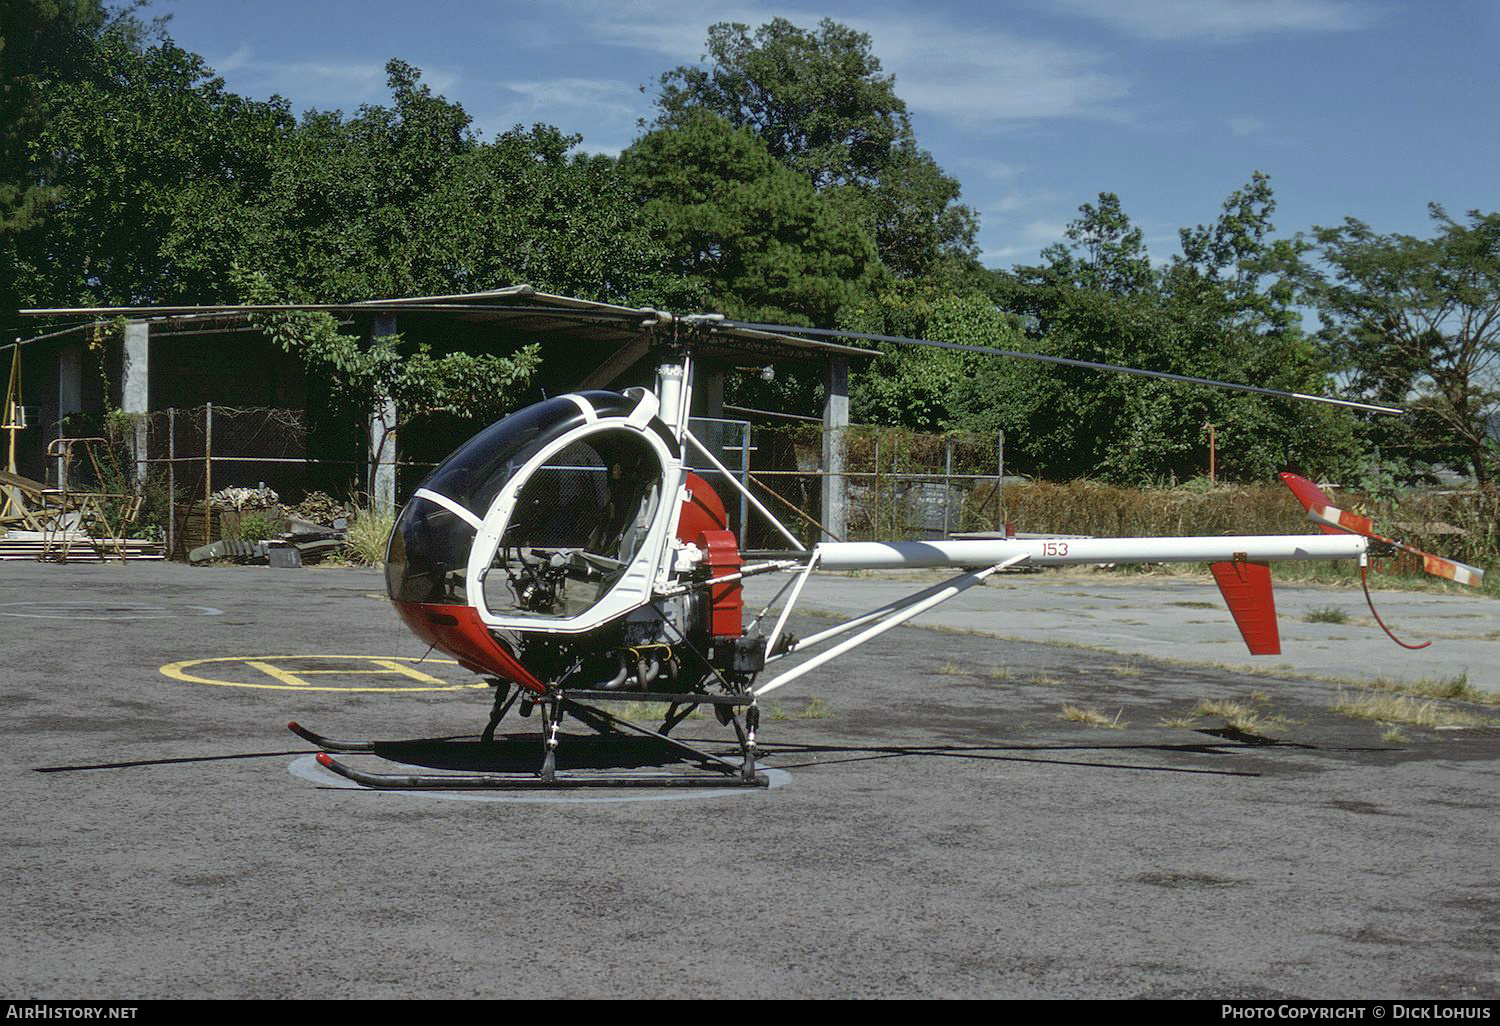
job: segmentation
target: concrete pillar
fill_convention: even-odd
[[[149,323],[141,321],[132,321],[125,325],[121,373],[121,411],[134,416],[132,449],[135,460],[133,480],[138,485],[145,479],[147,452],[147,431],[146,414],[149,409]]]
[[[47,438],[48,443],[66,434],[63,422],[68,416],[83,412],[83,346],[76,344],[60,346],[58,352],[57,397],[57,418],[54,432]],[[53,485],[61,486],[62,459],[58,458],[52,461],[51,472]]]
[[[695,407],[695,415],[714,421],[724,419],[723,407],[726,370],[723,364],[706,361],[695,366],[693,388],[693,403]],[[703,432],[695,432],[703,443],[720,458],[723,459],[722,446],[724,442],[722,424],[712,423],[705,426]]]
[[[59,435],[63,434],[62,420],[70,415],[82,412],[83,406],[82,372],[83,358],[82,345],[62,345],[58,351],[58,416],[57,430]]]
[[[387,512],[395,510],[397,442],[397,411],[394,399],[387,397],[378,397],[369,414],[369,458],[370,470],[368,478],[372,510]],[[382,314],[375,318],[372,328],[372,336],[377,338],[396,334],[396,318],[394,314]]]
[[[848,378],[848,357],[834,356],[829,358],[824,371],[825,396],[823,411],[822,467],[824,474],[822,481],[822,524],[839,539],[847,538],[847,488],[842,441],[843,430],[849,423]]]
[[[697,380],[694,385],[695,397],[701,404],[701,416],[714,419],[723,419],[724,394],[726,374],[726,370],[723,364],[704,362],[697,367]]]

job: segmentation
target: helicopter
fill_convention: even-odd
[[[804,546],[688,429],[694,367],[690,344],[663,348],[653,388],[578,391],[545,399],[499,420],[456,449],[417,487],[395,521],[384,565],[388,594],[400,619],[421,640],[490,682],[496,694],[479,742],[489,745],[507,712],[541,713],[541,763],[535,772],[375,773],[351,766],[328,753],[382,752],[376,742],[334,740],[292,722],[288,729],[321,748],[319,764],[368,788],[403,789],[768,786],[758,760],[762,698],[1005,570],[1099,564],[1207,563],[1251,654],[1281,652],[1269,565],[1288,560],[1358,560],[1363,572],[1370,556],[1414,552],[1428,573],[1478,587],[1484,572],[1379,535],[1369,520],[1339,508],[1313,482],[1289,472],[1281,475],[1321,533],[1289,535],[1081,538],[976,538],[923,541],[823,541]],[[952,578],[803,638],[786,629],[803,589],[813,572],[951,567]],[[594,730],[648,736],[699,770],[693,773],[559,770],[565,716]],[[716,470],[788,544],[782,549],[741,552],[722,496],[689,465]],[[698,707],[708,707],[735,736],[738,756],[728,759],[670,735]],[[767,573],[785,578],[771,602],[751,614],[746,609],[742,582]],[[660,702],[667,710],[654,730],[600,707],[617,702]],[[811,333],[811,329],[742,324],[707,317],[695,326],[710,333],[716,324]],[[1171,378],[1177,375],[1043,357],[1047,360]],[[1250,386],[1182,378],[1247,391],[1288,395]],[[1299,398],[1357,406],[1356,402],[1295,394]],[[878,341],[921,342],[886,336],[857,336]]]

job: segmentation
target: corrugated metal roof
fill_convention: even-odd
[[[242,324],[251,314],[315,310],[343,317],[363,319],[391,313],[419,319],[449,319],[494,326],[513,336],[527,336],[542,343],[558,340],[600,344],[602,356],[639,340],[648,330],[659,339],[681,338],[700,357],[757,362],[766,359],[818,361],[829,356],[874,357],[877,351],[726,324],[719,315],[679,315],[649,308],[634,308],[540,292],[526,284],[479,292],[386,299],[344,304],[252,304],[213,306],[169,306],[38,308],[19,311],[23,316],[54,319],[89,318],[86,323],[51,331],[21,344],[85,329],[105,316],[147,321],[165,335]]]

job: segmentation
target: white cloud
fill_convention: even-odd
[[[982,217],[1008,217],[1036,210],[1051,208],[1064,200],[1063,194],[1054,189],[1042,187],[1031,189],[1013,189],[1005,192],[991,200],[978,204],[977,209]]]
[[[1205,39],[1230,41],[1288,32],[1298,33],[1349,31],[1367,26],[1375,15],[1368,7],[1343,0],[1048,0],[1048,7],[1103,22],[1128,35],[1155,40]]]
[[[887,70],[895,74],[897,91],[913,111],[928,112],[973,126],[1074,117],[1127,118],[1119,103],[1129,95],[1130,84],[1124,77],[1107,69],[1104,57],[1081,49],[989,30],[935,24],[929,19],[915,32],[907,22],[874,22],[859,26],[872,35],[873,48]]]
[[[709,25],[720,22],[740,22],[755,28],[779,15],[808,28],[817,18],[789,11],[776,11],[761,6],[716,3],[711,0],[622,0],[602,5],[595,0],[562,0],[554,5],[554,14],[564,10],[571,11],[577,22],[568,28],[594,43],[614,44],[630,49],[658,54],[675,63],[694,63],[702,55]]]
[[[1130,92],[1128,80],[1106,68],[1106,57],[1087,50],[986,28],[971,21],[951,20],[929,9],[917,18],[906,8],[893,8],[888,12],[866,10],[834,19],[871,36],[873,53],[880,59],[883,71],[896,76],[896,90],[912,111],[955,119],[971,127],[1061,117],[1124,117],[1116,105]],[[755,28],[779,15],[811,31],[818,17],[796,9],[711,3],[706,0],[630,0],[601,8],[584,0],[571,0],[566,5],[578,20],[568,28],[593,44],[610,44],[656,53],[674,63],[694,63],[701,57],[709,24],[736,20]]]
[[[1264,121],[1259,118],[1248,116],[1227,118],[1227,123],[1232,133],[1237,136],[1253,136],[1263,134],[1266,128]]]
[[[485,113],[475,113],[475,120],[491,138],[518,124],[528,125],[539,121],[556,125],[568,132],[580,132],[584,137],[583,148],[590,152],[616,154],[633,140],[637,118],[644,113],[647,103],[635,85],[614,80],[577,78],[559,78],[545,80],[507,81],[485,84],[493,91],[472,101],[472,106]]]
[[[390,97],[383,61],[281,61],[258,58],[249,47],[241,47],[227,57],[210,63],[217,73],[232,79],[235,92],[261,97],[277,94],[292,100],[295,106],[305,97],[317,97],[306,106],[349,111],[363,104],[388,104]],[[451,97],[461,84],[459,73],[440,68],[422,68],[422,82],[437,94]]]
[[[987,249],[980,256],[982,264],[992,265],[1020,255],[1030,259],[1042,248],[1065,239],[1067,224],[1052,221],[1034,220],[1011,230],[1002,230],[986,233],[1005,237],[1009,241],[995,250]]]

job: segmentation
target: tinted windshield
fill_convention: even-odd
[[[486,428],[455,451],[419,485],[419,489],[442,496],[482,521],[498,494],[515,473],[548,444],[588,422],[582,407],[571,398],[558,397],[530,406]],[[417,495],[406,505],[397,521],[388,550],[386,569],[388,592],[394,600],[449,604],[472,603],[466,592],[465,574],[476,531],[470,523],[441,504]],[[527,528],[506,542],[526,548],[540,545],[582,550],[589,548],[589,537],[578,540],[573,526]],[[585,480],[547,485],[548,474],[541,474],[537,489],[556,488],[551,507],[557,510],[571,493],[580,501],[579,511],[599,501],[599,487]],[[637,401],[619,393],[593,391],[578,393],[599,417],[621,417],[634,409]],[[611,458],[621,465],[639,456],[628,442],[602,441],[590,464],[600,483],[604,481]],[[618,428],[601,434],[631,437],[657,469],[647,476],[652,483],[660,476],[660,467],[649,447],[634,429]],[[652,420],[649,427],[676,455],[676,444],[660,421]],[[547,504],[547,500],[527,487],[522,490],[527,502]],[[609,554],[602,534],[595,544],[601,558]],[[557,542],[541,532],[554,531]],[[513,523],[525,506],[518,505]]]
[[[586,611],[613,588],[641,548],[659,505],[662,467],[654,451],[639,430],[614,427],[587,435],[554,454],[523,483],[485,578],[484,597],[489,610],[496,615],[532,614],[569,619]]]

